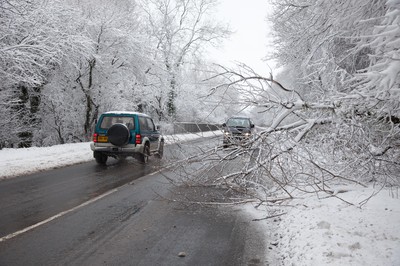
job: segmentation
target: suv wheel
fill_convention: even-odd
[[[107,132],[108,138],[110,142],[111,143],[116,146],[121,146],[126,145],[129,141],[130,133],[128,127],[124,124],[114,124],[109,128]]]
[[[164,141],[161,141],[159,145],[158,152],[157,150],[156,157],[160,159],[163,157],[164,145]]]
[[[107,161],[108,157],[108,156],[100,152],[94,152],[94,157],[97,163],[103,165],[105,165]]]
[[[144,148],[143,153],[138,154],[138,157],[139,161],[145,164],[148,162],[150,154],[150,149],[148,144],[145,144]]]

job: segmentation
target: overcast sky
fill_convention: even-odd
[[[237,61],[245,63],[255,69],[260,74],[267,74],[271,71],[267,67],[266,63],[262,62],[262,58],[266,55],[271,46],[268,43],[268,36],[270,32],[266,18],[269,11],[268,4],[268,0],[220,0],[219,12],[218,13],[219,19],[223,20],[230,24],[232,30],[235,32],[230,39],[226,41],[224,46],[218,50],[216,58],[222,63],[233,61]]]

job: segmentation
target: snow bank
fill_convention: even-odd
[[[89,161],[93,160],[93,154],[90,148],[89,142],[84,143],[79,143],[59,145],[48,147],[37,147],[14,149],[4,149],[0,150],[0,178],[4,178],[27,174],[45,170]]]

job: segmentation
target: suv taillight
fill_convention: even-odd
[[[141,144],[141,135],[140,134],[136,134],[135,139],[135,144]]]
[[[99,134],[95,133],[93,135],[93,142],[98,142],[98,138],[97,140],[98,135]]]

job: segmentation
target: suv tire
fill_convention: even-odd
[[[129,141],[130,134],[129,130],[127,126],[123,124],[114,124],[109,128],[107,133],[109,140],[109,142],[116,146],[122,146],[126,145]]]
[[[105,165],[107,161],[108,157],[108,156],[100,152],[96,152],[95,150],[94,155],[94,157],[97,163],[103,165]]]
[[[144,147],[143,153],[138,154],[138,160],[142,163],[146,164],[148,162],[150,154],[150,148],[148,144],[146,143]]]
[[[159,147],[157,153],[156,152],[155,156],[160,159],[163,157],[164,147],[164,141],[162,141],[159,143]]]

